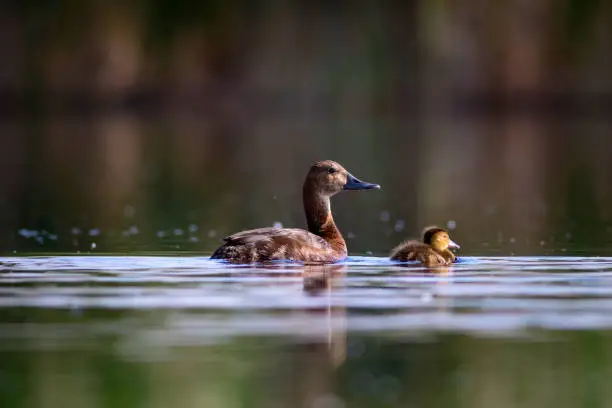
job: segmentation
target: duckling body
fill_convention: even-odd
[[[303,203],[308,225],[308,231],[294,228],[261,228],[239,232],[224,238],[225,243],[212,254],[211,259],[222,259],[235,263],[250,263],[289,260],[310,263],[324,263],[335,262],[346,258],[347,254],[346,244],[333,219],[330,207],[330,197],[344,190],[380,189],[378,185],[358,180],[337,163],[332,161],[324,161],[313,164],[303,184]]]
[[[449,265],[456,261],[456,255],[448,248],[459,248],[459,246],[451,240],[447,231],[441,228],[435,227],[426,228],[423,235],[423,242],[412,240],[407,241],[399,245],[391,251],[390,260],[406,262],[407,261],[417,261],[427,267]]]

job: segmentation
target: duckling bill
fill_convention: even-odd
[[[287,260],[311,263],[328,263],[343,260],[347,255],[346,243],[336,225],[331,212],[330,198],[341,191],[348,190],[361,190],[380,189],[379,185],[362,181],[356,178],[339,164],[333,161],[328,160],[315,163],[310,169],[303,184],[303,204],[309,231],[293,228],[262,228],[239,232],[224,238],[225,243],[212,254],[211,259],[223,259],[233,263],[251,263]]]
[[[445,229],[433,226],[426,228],[423,233],[423,241],[411,240],[405,242],[399,245],[391,251],[390,258],[391,260],[404,262],[409,261],[417,261],[428,267],[449,265],[456,261],[456,257],[451,248],[457,249],[461,247],[451,240],[449,234]]]

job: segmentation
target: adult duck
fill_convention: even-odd
[[[425,228],[423,235],[423,242],[412,240],[407,241],[399,245],[391,251],[390,258],[395,261],[417,261],[428,267],[449,265],[456,261],[456,257],[450,248],[460,248],[460,246],[451,240],[447,230],[434,226]]]
[[[379,185],[361,181],[352,175],[338,163],[328,160],[318,162],[311,166],[303,185],[303,204],[309,230],[290,228],[262,228],[239,232],[224,238],[225,243],[214,252],[210,259],[222,259],[234,263],[252,263],[285,260],[309,263],[330,263],[345,259],[347,255],[346,243],[336,225],[331,212],[330,198],[341,191],[348,190],[359,190],[380,189]]]

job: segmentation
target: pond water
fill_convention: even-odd
[[[321,267],[279,263],[270,267],[232,266],[202,256],[46,256],[0,258],[0,393],[3,407],[153,407],[179,403],[183,407],[201,407],[488,406],[604,406],[612,393],[605,383],[612,371],[612,257],[463,257],[451,268],[434,271],[412,265],[393,264],[383,258],[351,256],[345,263]]]

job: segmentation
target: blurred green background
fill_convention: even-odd
[[[3,0],[0,11],[0,254],[165,252],[208,255],[227,233],[265,225],[304,226],[300,187],[310,163],[322,159],[336,159],[361,179],[382,184],[382,191],[340,194],[332,205],[351,254],[384,255],[402,239],[415,236],[428,224],[449,225],[463,255],[612,255],[612,2],[597,0],[420,1],[96,0]],[[396,299],[421,289],[417,285],[372,269],[373,279],[352,272],[353,282],[328,291],[329,304],[317,310],[309,294],[273,289],[269,279],[251,287],[237,284],[258,279],[222,268],[214,274],[201,270],[131,272],[61,271],[61,260],[42,272],[2,270],[0,332],[0,407],[292,407],[337,408],[348,406],[457,407],[605,407],[612,396],[606,384],[612,368],[609,329],[597,319],[606,314],[606,272],[591,272],[584,281],[574,276],[557,284],[572,293],[558,292],[532,270],[496,278],[496,265],[475,278],[476,295],[465,284],[465,304],[432,310],[461,296],[436,298],[425,287],[432,315],[446,317],[449,324],[471,317],[485,329],[511,317],[536,325],[547,317],[586,316],[584,326],[603,330],[532,331],[508,336],[402,332],[359,334],[350,328],[364,311],[391,317],[414,311]],[[287,316],[317,315],[323,328],[336,307],[349,328],[317,337],[299,325],[290,339],[272,331]],[[179,297],[183,286],[220,300],[217,308],[169,308]],[[255,333],[205,343],[234,323]],[[267,304],[278,298],[287,303],[276,309],[239,308],[244,299]],[[103,308],[81,306],[102,295],[111,298]],[[150,309],[129,306],[133,300],[151,298]],[[543,265],[542,275],[572,271]],[[536,288],[520,286],[526,275]]]
[[[301,183],[310,163],[320,159],[336,159],[361,179],[382,184],[382,191],[343,194],[334,199],[333,207],[352,254],[384,255],[403,238],[414,236],[427,224],[455,225],[454,236],[466,255],[611,254],[612,226],[612,115],[612,3],[596,0],[432,1],[227,1],[153,0],[149,1],[15,0],[2,2],[0,16],[0,249],[1,253],[56,252],[213,251],[223,235],[239,230],[270,225],[305,226],[301,203]]]

